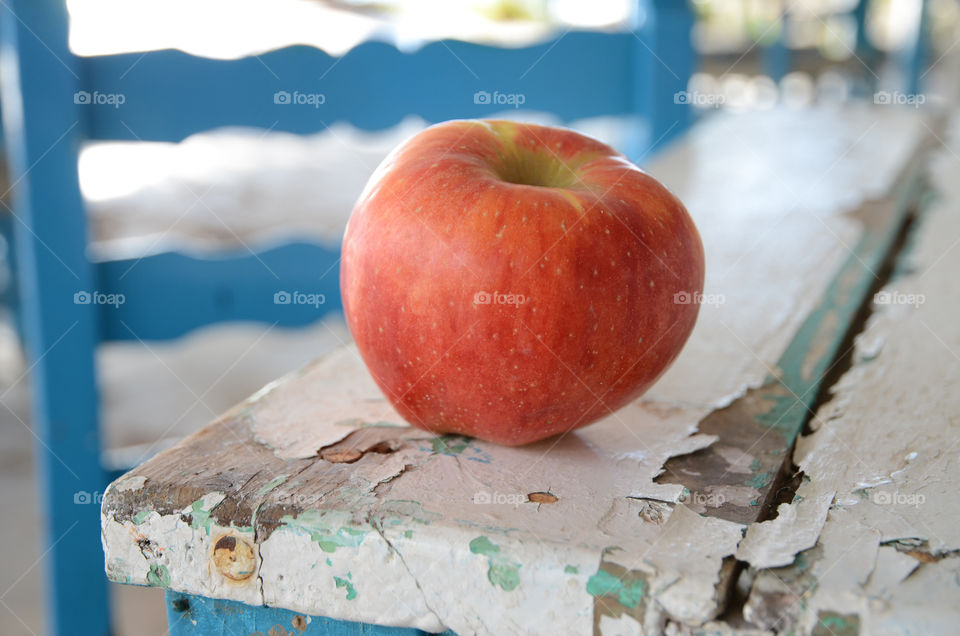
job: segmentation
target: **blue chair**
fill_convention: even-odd
[[[921,82],[926,74],[925,65],[929,59],[930,33],[930,13],[928,0],[919,0],[921,15],[918,27],[906,47],[894,56],[894,62],[900,69],[904,79],[903,89],[906,94],[915,95],[921,92]],[[868,15],[871,4],[870,0],[857,0],[851,11],[856,27],[856,38],[853,52],[861,63],[866,67],[867,83],[876,91],[876,72],[884,58],[884,54],[873,45],[868,36],[867,29]],[[780,36],[762,48],[762,61],[765,73],[776,80],[780,79],[791,70],[791,53],[784,40],[790,17],[786,12],[781,17],[782,24]]]
[[[571,32],[535,46],[507,50],[456,41],[433,43],[410,55],[384,43],[366,42],[338,59],[309,47],[289,47],[254,58],[226,61],[199,58],[176,51],[80,58],[68,50],[68,16],[63,0],[7,0],[0,11],[3,50],[2,111],[14,190],[13,220],[25,340],[32,377],[34,429],[41,491],[51,633],[109,634],[108,593],[100,544],[98,506],[84,505],[107,485],[109,474],[101,464],[94,354],[98,343],[114,340],[159,340],[175,338],[201,326],[227,320],[260,321],[285,326],[304,325],[340,308],[336,251],[303,242],[277,245],[258,252],[240,251],[203,257],[176,253],[147,254],[141,259],[90,261],[87,252],[87,230],[77,171],[77,148],[83,140],[131,140],[174,141],[219,126],[250,126],[297,133],[314,133],[341,119],[370,130],[387,127],[411,112],[429,121],[490,115],[499,94],[523,94],[526,108],[554,113],[565,120],[606,114],[643,115],[650,125],[648,139],[628,150],[635,156],[677,137],[690,123],[689,108],[674,96],[684,89],[695,64],[689,41],[692,18],[686,3],[664,0],[640,2],[647,17],[638,31],[618,33]],[[330,302],[320,307],[275,304],[274,294],[288,289],[323,293]],[[314,95],[326,96],[319,108],[299,103]]]

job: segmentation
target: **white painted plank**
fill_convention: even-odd
[[[921,219],[907,259],[905,272],[878,293],[867,329],[857,337],[854,366],[835,387],[834,398],[820,409],[814,422],[816,431],[798,442],[794,460],[809,480],[801,490],[807,498],[790,506],[797,518],[793,533],[812,532],[819,536],[815,546],[790,570],[760,570],[750,604],[770,603],[764,591],[776,588],[779,581],[797,579],[789,588],[797,597],[787,605],[782,620],[808,633],[826,611],[855,617],[863,634],[918,634],[955,632],[960,591],[956,556],[960,550],[960,501],[956,496],[956,485],[960,480],[960,321],[956,279],[960,266],[960,185],[956,178],[960,146],[955,119],[951,147],[940,147],[932,166],[934,187],[939,191],[937,202]],[[759,567],[783,565],[780,555],[790,546],[797,552],[810,546],[807,542],[787,544],[778,535],[754,536],[764,523],[749,529],[747,540],[756,539],[759,557],[750,561]],[[823,495],[833,499],[827,518],[802,518],[799,510]]]

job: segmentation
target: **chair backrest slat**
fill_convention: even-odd
[[[338,250],[310,243],[287,243],[255,253],[245,250],[219,254],[213,257],[192,256],[175,252],[165,252],[141,259],[110,260],[96,264],[102,297],[102,339],[111,341],[132,340],[164,340],[176,338],[204,325],[227,321],[251,321],[283,327],[303,326],[317,320],[330,311],[340,311]]]
[[[177,141],[192,134],[220,126],[249,126],[298,133],[315,133],[340,120],[365,129],[383,129],[412,113],[432,122],[455,118],[482,117],[517,107],[552,113],[566,121],[585,117],[634,113],[640,110],[632,86],[638,75],[632,51],[639,44],[633,33],[571,32],[537,45],[508,49],[458,41],[436,41],[408,54],[384,42],[365,42],[337,59],[314,47],[294,46],[239,60],[202,59],[176,50],[82,58],[82,92],[78,96],[89,138]]]

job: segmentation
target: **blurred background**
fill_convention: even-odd
[[[132,272],[145,257],[175,251],[203,259],[231,253],[254,259],[264,250],[291,240],[314,243],[335,254],[352,205],[373,170],[393,147],[429,123],[418,115],[390,111],[395,95],[372,88],[359,111],[391,113],[367,127],[325,115],[337,94],[322,94],[315,106],[320,132],[298,135],[279,126],[219,127],[175,141],[143,141],[125,103],[98,102],[95,90],[74,99],[113,108],[127,140],[85,141],[77,147],[79,184],[86,221],[86,257],[95,262],[122,260]],[[957,75],[960,0],[696,0],[688,4],[692,28],[648,48],[667,53],[690,50],[690,71],[668,101],[691,120],[764,111],[842,108],[851,102],[896,103],[903,107],[951,108]],[[548,44],[575,32],[638,33],[645,48],[644,25],[666,4],[629,0],[154,0],[69,0],[69,51],[80,59],[124,54],[125,76],[148,82],[153,71],[147,52],[175,49],[195,57],[222,60],[256,59],[272,75],[270,52],[296,44],[320,48],[336,62],[367,41],[384,42],[410,55],[435,41],[459,40],[507,49]],[[94,348],[102,462],[108,471],[136,464],[194,431],[265,384],[350,339],[341,317],[335,310],[320,320],[296,319],[300,326],[234,321],[198,327],[172,340],[126,337]],[[34,460],[40,437],[30,406],[31,360],[24,354],[23,337],[32,328],[19,312],[23,300],[38,291],[18,283],[14,261],[18,177],[7,176],[8,158],[3,165],[2,319],[0,323],[0,506],[8,511],[0,528],[5,561],[0,570],[0,634],[42,634],[51,626],[43,595],[51,542],[38,528],[45,509]],[[480,85],[480,90],[459,96],[464,116],[497,116],[568,125],[607,140],[644,164],[681,133],[621,114],[570,120],[505,87]],[[161,590],[111,585],[116,634],[163,634],[166,628]],[[8,136],[17,114],[10,112],[11,27],[26,37],[19,14],[6,16],[8,27],[3,33],[5,156],[18,141]],[[92,515],[99,494],[93,487],[65,505]],[[420,98],[448,101],[449,86],[436,77]],[[176,90],[176,78],[157,76],[158,90]],[[361,85],[369,79],[357,72],[351,81]],[[41,107],[24,98],[23,111]],[[284,99],[310,98],[291,90]],[[10,13],[27,2],[3,7]],[[474,72],[463,60],[463,75]]]

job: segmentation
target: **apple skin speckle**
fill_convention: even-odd
[[[655,179],[600,142],[570,130],[503,121],[461,120],[431,126],[401,145],[377,170],[354,208],[342,244],[341,288],[346,321],[372,377],[401,415],[413,425],[437,433],[460,433],[507,445],[527,444],[590,424],[639,397],[660,377],[680,352],[696,322],[699,304],[675,302],[680,293],[694,298],[703,290],[704,256],[699,234],[683,204]]]

